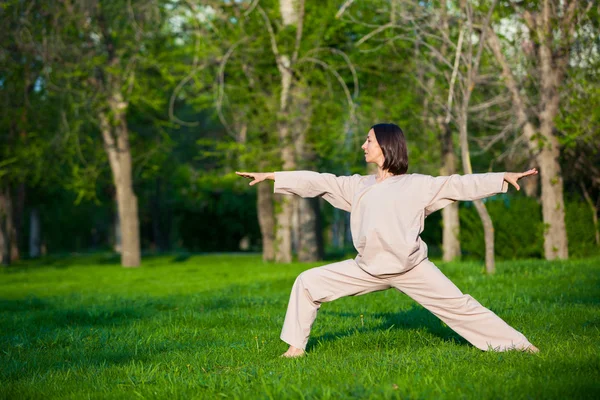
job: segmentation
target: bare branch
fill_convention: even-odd
[[[201,32],[201,26],[198,20],[198,18],[194,18],[191,20],[193,20],[196,26],[196,40],[194,48],[195,48],[194,54],[193,57],[192,68],[196,68],[198,61],[200,45]],[[185,1],[188,6],[192,11],[193,15],[197,15],[198,13],[194,4],[190,1]]]
[[[450,68],[453,68],[453,64],[447,59],[446,59],[444,55],[440,53],[438,49],[426,42],[420,41],[419,44],[424,46],[428,48],[437,59]],[[416,41],[413,37],[402,35],[396,35],[385,42],[389,43],[396,40],[401,39],[409,41]],[[460,74],[460,70],[458,73]]]
[[[217,113],[220,120],[226,129],[227,133],[234,139],[237,137],[233,130],[225,118],[222,111],[222,105],[224,96],[225,86],[225,79],[224,74],[227,63],[236,48],[241,44],[247,41],[249,37],[246,37],[241,40],[233,44],[226,53],[222,60],[220,64],[218,75],[217,95],[216,104]]]
[[[343,18],[342,21],[351,22],[357,25],[365,27],[374,28],[381,26],[380,24],[372,24],[364,22],[360,20],[357,20],[350,12],[346,13],[346,17]]]
[[[534,17],[529,11],[525,10],[521,14],[528,28],[531,32],[534,35],[537,30],[537,26],[536,21]],[[512,1],[511,4],[515,4]]]
[[[453,102],[454,85],[455,83],[459,65],[460,55],[462,51],[462,45],[464,33],[464,29],[460,29],[460,31],[457,45],[457,49],[455,55],[455,59],[454,63],[453,70],[450,82],[448,98],[447,103],[446,116],[444,122],[447,124],[451,121],[452,100]]]
[[[335,18],[338,19],[342,16],[347,8],[352,4],[354,0],[346,0],[346,1],[342,6],[338,12],[336,13]]]
[[[271,43],[272,51],[279,65],[279,60],[280,56],[277,44],[272,26],[270,20],[264,10],[260,6],[256,6],[259,12],[265,21],[265,24],[267,28],[270,37]]]
[[[391,23],[387,23],[387,24],[382,25],[368,34],[362,37],[360,40],[356,42],[356,46],[358,47],[359,46],[366,41],[377,34],[389,28],[393,28],[395,26]]]
[[[481,56],[485,42],[485,37],[486,29],[489,25],[491,18],[497,2],[497,0],[494,0],[491,5],[487,15],[482,29],[481,30],[478,47],[477,54],[475,60],[475,64],[473,68],[473,77],[477,77],[480,63]]]
[[[434,104],[446,112],[446,108],[447,104],[440,100],[440,99],[437,94],[438,93],[433,93],[430,88],[425,85],[421,80],[416,77],[414,78],[416,82],[416,83],[420,85],[423,90],[427,93],[429,97],[433,99]]]
[[[517,113],[517,119],[520,126],[528,123],[528,119],[525,102],[520,93],[513,73],[509,66],[508,62],[502,52],[500,42],[494,31],[490,28],[486,27],[487,32],[488,30],[487,40],[495,57],[502,69],[502,75],[504,78],[508,89],[512,96],[514,106]]]
[[[480,145],[484,142],[483,138],[479,138],[478,142],[481,148],[478,152],[473,152],[473,155],[480,155],[484,154],[492,148],[494,144],[503,139],[507,136],[510,131],[514,128],[512,124],[508,124],[497,134],[492,136],[492,139],[488,141],[486,145],[482,146]]]
[[[305,0],[299,0],[300,4],[299,3],[298,19],[296,33],[296,37],[295,46],[292,58],[292,65],[294,65],[297,60],[303,31],[303,23],[305,15]]]
[[[316,48],[311,50],[307,52],[307,56],[311,54],[319,51],[326,50],[339,55],[343,57],[351,72],[353,77],[354,87],[354,92],[353,96],[354,98],[358,97],[359,91],[359,85],[357,73],[355,68],[353,64],[347,54],[342,51],[338,49],[328,47],[326,48]]]
[[[175,88],[171,96],[169,104],[169,115],[170,119],[181,125],[190,127],[194,127],[199,125],[199,121],[193,122],[187,122],[182,120],[175,116],[174,111],[174,105],[177,95],[181,89],[199,70],[204,68],[206,65],[200,65],[195,68],[181,81],[178,84]]]
[[[244,13],[244,17],[246,17],[255,9],[259,2],[259,0],[254,0],[250,6]]]
[[[131,2],[131,0],[127,0],[127,8],[130,15],[130,18],[132,22],[132,24],[136,32],[136,40],[140,41],[144,34],[143,30],[141,28],[136,21],[134,11]]]
[[[298,65],[304,62],[311,62],[319,65],[334,75],[342,87],[346,96],[347,100],[350,110],[350,120],[355,122],[355,105],[352,99],[351,94],[346,84],[341,76],[336,70],[323,61],[319,59],[312,57],[304,57],[298,61]]]
[[[510,101],[510,98],[503,94],[501,94],[485,102],[479,103],[478,105],[472,106],[469,108],[469,112],[479,112],[489,108],[493,106],[503,104]]]

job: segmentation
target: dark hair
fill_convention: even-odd
[[[375,124],[370,128],[374,130],[377,141],[382,150],[385,160],[383,165],[383,169],[388,171],[394,175],[398,175],[405,174],[408,169],[408,154],[405,136],[401,128],[394,124],[389,123]]]

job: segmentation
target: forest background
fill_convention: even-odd
[[[599,253],[600,167],[600,6],[594,1],[345,1],[261,0],[243,1],[111,0],[33,1],[7,0],[0,7],[0,247],[4,266],[22,259],[58,254],[104,251],[120,252],[122,266],[139,266],[142,255],[160,252],[262,252],[264,261],[290,262],[339,257],[352,252],[348,215],[320,200],[273,196],[271,183],[251,187],[233,171],[312,170],[337,174],[368,173],[360,147],[371,124],[393,121],[403,129],[409,142],[410,173],[441,174],[539,169],[539,176],[523,182],[521,189],[480,202],[456,204],[428,217],[423,237],[433,257],[485,260],[489,272],[494,272],[494,259],[587,257]]]

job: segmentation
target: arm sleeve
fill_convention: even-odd
[[[504,181],[504,172],[500,173],[493,173],[445,176],[435,177],[430,177],[428,201],[425,210],[426,216],[446,206],[455,201],[471,201],[480,199],[500,193],[506,193],[508,189],[508,183]]]
[[[326,173],[320,173],[309,171],[287,171],[285,172],[275,172],[275,178],[274,193],[283,194],[294,194],[303,197],[315,197],[320,196],[337,208],[347,211],[351,211],[352,199],[356,188],[361,177],[360,175],[346,176],[342,176],[338,177],[332,174]]]

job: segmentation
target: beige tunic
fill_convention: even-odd
[[[337,177],[332,174],[307,171],[294,171],[292,172],[275,172],[275,193],[286,194],[294,194],[304,197],[313,197],[320,196],[336,207],[350,212],[353,243],[358,253],[355,260],[362,269],[373,276],[383,277],[405,272],[413,268],[427,258],[427,246],[420,237],[423,230],[425,217],[455,201],[464,200],[475,200],[506,192],[509,186],[504,180],[504,173],[492,173],[433,177],[419,174],[407,174],[390,177],[377,184],[375,175],[364,176],[358,175]]]

